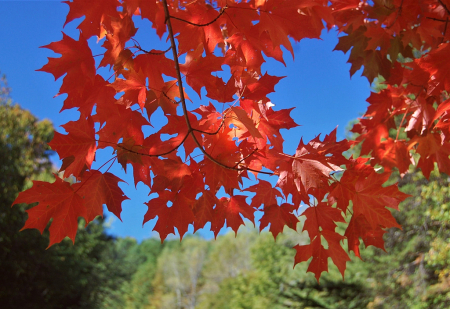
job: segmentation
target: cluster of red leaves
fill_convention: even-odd
[[[446,92],[450,90],[450,50],[448,28],[450,0],[345,0],[210,0],[185,1],[181,0],[98,0],[94,2],[75,0],[65,2],[71,7],[65,24],[82,17],[78,41],[64,34],[63,39],[45,46],[62,56],[51,59],[41,70],[53,74],[56,80],[65,74],[60,92],[67,94],[63,109],[78,108],[80,119],[64,125],[67,135],[56,133],[50,145],[63,161],[64,177],[73,176],[77,181],[71,185],[57,176],[54,183],[35,182],[32,188],[20,194],[14,203],[40,203],[28,211],[29,218],[24,228],[38,228],[41,232],[52,218],[50,246],[68,236],[74,241],[79,216],[89,222],[102,213],[102,204],[119,217],[124,196],[117,184],[121,180],[107,172],[91,169],[97,149],[113,147],[116,160],[124,167],[132,166],[135,183],[142,182],[157,196],[148,201],[144,223],[157,217],[155,229],[164,240],[176,228],[181,238],[192,224],[196,231],[209,222],[215,235],[226,225],[237,232],[245,218],[253,222],[255,211],[263,212],[259,229],[269,226],[275,238],[286,227],[296,230],[299,222],[295,212],[301,205],[305,205],[303,230],[308,232],[311,243],[297,245],[295,263],[311,260],[309,269],[318,279],[323,271],[327,271],[329,256],[343,275],[350,250],[359,256],[360,241],[383,249],[383,235],[387,228],[399,227],[388,208],[396,209],[405,196],[395,185],[385,186],[393,168],[406,173],[414,151],[420,155],[418,165],[428,177],[436,162],[441,171],[450,173],[449,154],[450,101]],[[261,66],[267,57],[284,63],[282,47],[293,53],[291,42],[307,38],[319,38],[325,23],[329,30],[334,25],[342,34],[335,49],[350,53],[351,75],[364,66],[363,74],[371,82],[380,75],[385,79],[386,89],[370,95],[368,111],[352,131],[360,134],[356,143],[362,142],[362,153],[372,159],[348,159],[342,155],[353,145],[348,140],[336,141],[335,131],[321,139],[317,137],[306,144],[301,140],[294,155],[284,154],[281,130],[298,126],[289,115],[292,109],[274,110],[268,96],[281,78],[261,72]],[[160,38],[167,36],[167,51],[144,50],[133,37],[137,31],[132,20],[139,17],[150,21]],[[183,82],[212,101],[207,105],[198,105],[192,110],[187,110]],[[168,122],[148,136],[144,136],[142,126],[151,126],[150,117],[160,107]],[[97,68],[87,39],[97,36],[106,50]],[[266,173],[279,178],[275,185],[257,178],[257,183],[246,188],[242,179],[251,177],[249,172],[256,176]],[[106,81],[97,71],[104,66],[112,70],[114,75]],[[398,132],[395,140],[389,137],[390,129]],[[221,187],[228,197],[217,197]],[[405,139],[398,138],[402,130],[408,132]],[[338,225],[346,229],[343,235],[336,230]],[[373,168],[377,164],[385,168],[378,172]],[[180,55],[185,61],[178,64]]]

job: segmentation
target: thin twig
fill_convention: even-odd
[[[386,27],[388,29],[392,27],[397,21],[398,17],[400,16],[402,12],[403,0],[401,0],[401,2],[399,8],[398,8],[396,16],[394,20],[391,25]]]
[[[189,24],[195,26],[199,27],[203,27],[208,26],[212,24],[219,19],[221,15],[223,15],[225,11],[228,7],[226,6],[224,7],[222,7],[220,11],[218,16],[211,21],[207,23],[203,24],[199,24],[193,23],[189,21],[173,16],[169,15],[167,11],[167,16],[171,17],[170,18],[178,20]],[[164,0],[163,3],[166,3]],[[167,24],[167,21],[166,22]]]
[[[450,15],[450,9],[440,0],[438,0],[439,4],[441,4],[442,7],[443,5],[443,7],[447,13],[448,14]]]
[[[145,54],[156,55],[162,55],[169,51],[172,48],[170,47],[164,51],[158,52],[147,51],[141,48],[140,46],[136,45],[129,48],[135,48],[142,52],[147,53]]]
[[[117,158],[117,156],[111,158],[107,161],[101,166],[96,170],[98,171],[108,163],[112,160],[114,160],[111,164],[109,168],[103,174],[107,173],[114,163]],[[93,175],[92,173],[84,182],[81,182],[81,186],[77,188],[74,192],[75,193],[79,191],[84,185]]]
[[[235,168],[241,163],[251,156],[257,151],[258,151],[258,148],[255,148],[250,154],[243,158],[238,162],[234,165],[234,169]]]
[[[441,22],[447,22],[447,20],[435,18],[433,17],[425,17],[428,19]]]
[[[127,148],[120,145],[116,143],[98,140],[97,142],[105,143],[114,145],[115,146],[131,153],[132,153],[143,156],[152,157],[157,157],[166,155],[171,153],[179,148],[185,141],[189,135],[189,133],[187,133],[180,143],[181,144],[179,144],[169,151],[163,153],[155,154],[147,154],[138,152]],[[137,146],[141,146],[142,148],[142,145],[135,145]]]

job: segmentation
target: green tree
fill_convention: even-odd
[[[167,242],[163,244],[157,239],[149,238],[151,239],[144,240],[137,248],[128,254],[131,256],[135,256],[137,270],[133,275],[130,283],[128,292],[126,296],[126,309],[139,309],[149,307],[149,301],[155,292],[155,288],[153,284],[153,280],[156,274],[157,268],[157,260],[161,253],[163,248]]]
[[[26,220],[25,205],[11,206],[18,193],[31,185],[31,180],[52,180],[55,169],[49,159],[51,152],[46,143],[51,139],[53,132],[52,123],[47,120],[38,121],[31,113],[12,103],[5,77],[0,80],[0,259],[0,300],[1,308],[48,308],[99,308],[122,284],[130,279],[132,274],[126,266],[135,262],[126,260],[119,243],[104,233],[103,221],[100,217],[86,227],[83,221],[79,221],[79,232],[77,236],[77,246],[73,246],[71,241],[65,240],[59,245],[45,250],[48,244],[48,231],[42,237],[37,230],[25,230],[19,233]]]
[[[206,240],[193,236],[185,239],[180,243],[177,241],[171,241],[171,244],[165,247],[158,259],[156,273],[152,284],[154,293],[150,295],[147,308],[154,308],[195,309],[200,300],[201,291],[204,284],[204,277],[203,273],[208,251],[209,244]]]

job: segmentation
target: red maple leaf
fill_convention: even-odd
[[[62,1],[70,6],[70,10],[65,20],[64,26],[75,19],[85,17],[84,19],[77,28],[79,29],[88,37],[95,35],[99,37],[101,36],[102,28],[102,24],[107,17],[114,16],[118,15],[117,9],[118,1],[114,0],[103,0],[95,1],[95,3],[89,3],[83,0],[74,0],[70,2],[68,1]]]
[[[118,217],[120,220],[120,214],[122,210],[121,204],[124,200],[128,199],[118,185],[122,180],[116,176],[110,173],[102,173],[95,170],[84,172],[82,182],[74,184],[72,187],[84,201],[84,204],[87,210],[87,216],[86,218],[88,222],[93,221],[97,215],[103,215],[103,205],[107,206],[108,210]]]
[[[251,206],[257,208],[264,204],[266,207],[273,204],[277,204],[276,198],[282,196],[279,190],[275,188],[268,182],[260,179],[258,184],[252,186],[246,189],[246,191],[255,192],[256,194],[252,199]]]
[[[82,197],[78,194],[70,184],[55,175],[55,182],[51,183],[39,181],[33,181],[33,187],[19,194],[13,204],[17,204],[24,203],[29,204],[37,202],[38,205],[28,210],[28,219],[22,229],[36,228],[42,233],[52,218],[53,219],[49,229],[50,235],[49,247],[52,245],[61,241],[67,236],[74,242],[78,226],[78,217],[84,217],[88,223],[88,213]]]
[[[90,168],[95,156],[96,148],[96,144],[94,124],[90,116],[87,120],[82,118],[77,121],[72,121],[62,126],[69,134],[65,135],[55,132],[52,140],[49,144],[50,147],[57,152],[61,159],[67,159],[65,162],[65,168],[64,177],[68,177],[72,174],[76,177],[82,174],[86,168]]]
[[[219,12],[208,4],[204,5],[199,3],[194,2],[187,6],[186,5],[186,10],[179,10],[174,15],[177,19],[174,20],[173,25],[175,33],[179,33],[178,39],[179,45],[178,45],[180,54],[196,49],[198,45],[203,45],[206,52],[208,54],[213,52],[217,44],[223,41],[222,31],[219,23],[210,23],[219,17]],[[188,23],[179,21],[178,18],[188,21]],[[200,27],[194,24],[205,25]]]
[[[207,222],[212,222],[214,215],[214,206],[220,201],[216,198],[215,194],[208,190],[207,191],[203,191],[202,195],[195,204],[193,209],[195,218],[194,225],[194,232],[204,227]]]
[[[217,57],[212,54],[208,54],[204,57],[202,56],[203,48],[198,48],[197,50],[193,51],[187,53],[185,63],[180,66],[181,71],[186,77],[186,82],[196,91],[199,96],[201,96],[200,90],[203,86],[211,84],[207,81],[211,78],[211,73],[217,71],[222,71],[221,67],[223,58],[221,57]]]
[[[334,232],[327,231],[323,231],[320,236],[315,237],[309,245],[298,245],[293,248],[296,249],[297,253],[295,257],[295,264],[309,260],[312,256],[312,259],[307,270],[309,272],[314,273],[318,283],[322,272],[324,271],[328,271],[328,257],[331,257],[336,266],[337,266],[343,277],[346,266],[346,262],[350,260],[347,253],[342,248],[340,244],[344,237]],[[322,243],[321,236],[327,241],[328,249],[325,249]]]
[[[323,202],[320,202],[316,205],[312,205],[309,207],[302,213],[306,218],[305,222],[303,226],[303,230],[308,232],[310,238],[313,239],[320,234],[323,230],[334,232],[336,227],[337,227],[336,222],[345,222],[341,210],[332,207]]]
[[[436,134],[428,134],[424,136],[416,136],[410,141],[409,150],[416,146],[416,152],[420,154],[420,158],[417,165],[422,171],[422,172],[427,179],[429,179],[430,174],[434,169],[434,162],[436,162],[440,171],[450,174],[450,161],[449,157],[450,153],[450,143],[442,140],[442,136]]]
[[[80,33],[79,40],[77,41],[63,33],[63,39],[60,41],[51,43],[45,46],[42,46],[62,55],[60,58],[48,58],[48,63],[38,70],[51,73],[55,78],[55,80],[67,73],[63,81],[63,85],[68,85],[71,89],[75,88],[79,91],[84,87],[87,82],[94,80],[96,74],[95,63],[92,53],[89,47],[86,39],[82,33]]]
[[[359,216],[353,216],[346,230],[345,235],[347,237],[348,249],[350,251],[354,251],[356,257],[361,257],[359,246],[360,244],[359,238],[362,239],[366,247],[370,245],[377,247],[384,250],[384,243],[383,236],[387,231],[378,226],[374,230],[363,215]]]
[[[444,90],[450,89],[450,65],[447,60],[450,56],[450,43],[444,43],[435,50],[428,53],[426,57],[422,58],[419,64],[423,69],[430,73],[433,78],[434,82],[438,84],[439,89]]]
[[[274,239],[276,239],[277,235],[283,232],[285,225],[292,229],[296,231],[296,226],[299,221],[293,212],[294,212],[296,208],[294,205],[288,203],[284,203],[279,206],[275,204],[269,204],[263,208],[264,214],[260,220],[260,231],[261,231],[270,224],[269,230],[273,235]]]
[[[245,200],[246,196],[237,195],[229,198],[221,198],[217,204],[214,210],[214,214],[213,219],[211,222],[211,229],[216,237],[224,225],[226,219],[226,226],[231,227],[234,232],[237,233],[240,226],[245,224],[241,216],[241,215],[250,220],[254,225],[254,213],[255,209],[247,204]]]
[[[185,198],[185,196],[176,194],[170,191],[161,192],[159,197],[152,199],[148,202],[144,203],[148,206],[148,210],[144,217],[143,224],[153,219],[158,215],[158,219],[154,228],[154,230],[158,232],[162,241],[166,238],[168,234],[175,234],[175,228],[177,228],[181,240],[187,230],[189,224],[192,224],[195,218],[191,206],[193,201]],[[171,202],[172,205],[169,207],[167,202]]]

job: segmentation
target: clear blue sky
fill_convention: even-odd
[[[369,94],[370,88],[367,79],[360,77],[360,70],[350,80],[349,71],[350,65],[346,63],[348,57],[341,52],[331,52],[337,42],[337,34],[333,32],[323,34],[323,40],[306,40],[294,45],[295,62],[288,52],[284,54],[287,67],[270,60],[263,68],[271,75],[286,76],[275,88],[276,92],[269,96],[277,109],[297,107],[290,115],[301,126],[282,133],[285,140],[285,153],[294,153],[300,139],[308,141],[320,133],[327,134],[338,125],[338,139],[344,138],[346,125],[365,111],[367,105],[365,101]],[[59,126],[69,121],[78,119],[78,112],[71,110],[59,113],[66,95],[52,98],[58,93],[62,78],[55,82],[51,74],[35,71],[47,63],[47,57],[58,57],[52,51],[39,47],[62,39],[62,31],[74,38],[78,38],[77,21],[72,22],[62,29],[68,9],[68,5],[55,1],[0,1],[0,10],[2,14],[0,21],[0,72],[6,74],[12,93],[12,99],[41,119],[47,118],[51,120],[59,132],[65,132]],[[130,200],[123,202],[122,223],[117,219],[113,220],[109,233],[119,236],[130,236],[140,240],[154,235],[151,230],[155,222],[149,222],[142,229],[142,218],[148,208],[142,203],[149,201],[148,190],[141,183],[135,191],[131,175],[125,175],[118,166],[112,171],[131,185],[120,185]],[[156,42],[156,35],[147,22],[139,25],[138,35],[153,48],[166,45]],[[55,164],[59,165],[58,157],[54,156]],[[197,96],[188,94],[194,101]],[[207,238],[212,234],[204,233]],[[95,39],[90,41],[95,46]]]

